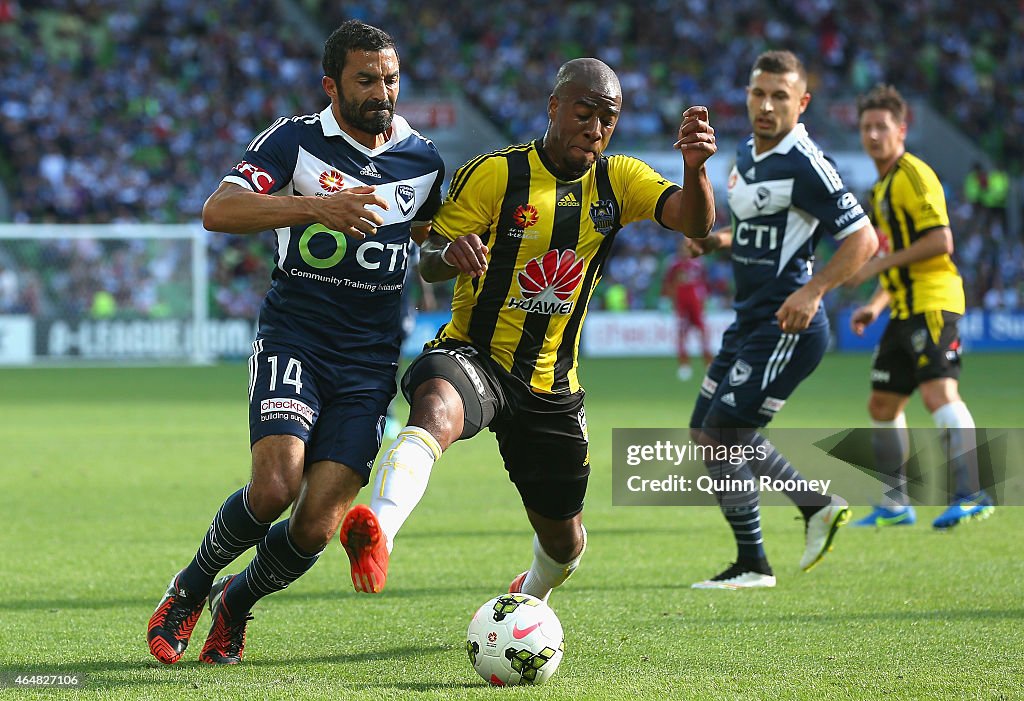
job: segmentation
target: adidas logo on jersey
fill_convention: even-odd
[[[579,207],[580,205],[579,201],[575,198],[574,194],[570,192],[557,201],[557,206],[564,206]]]
[[[372,162],[371,162],[359,171],[359,175],[376,178],[381,178],[382,176],[377,170]]]

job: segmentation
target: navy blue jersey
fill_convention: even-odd
[[[732,216],[732,259],[736,287],[735,308],[739,319],[744,322],[771,319],[788,296],[809,281],[813,271],[814,251],[824,232],[840,240],[869,222],[855,196],[846,189],[832,162],[809,137],[804,126],[799,124],[768,152],[754,154],[753,136],[738,148],[737,159],[728,180],[728,200]],[[818,317],[811,323],[824,323],[824,311],[819,307]]]
[[[400,340],[401,298],[411,245],[410,233],[413,223],[430,221],[440,204],[444,165],[434,145],[409,127],[402,117],[395,115],[390,140],[371,151],[341,130],[329,106],[318,114],[279,119],[250,143],[244,158],[223,180],[260,193],[325,197],[347,187],[370,184],[391,205],[388,211],[376,209],[386,222],[372,235],[359,242],[313,221],[277,230],[272,284],[260,311],[258,336],[336,359],[372,363],[397,363]]]

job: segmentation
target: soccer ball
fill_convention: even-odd
[[[543,683],[552,677],[564,656],[564,638],[561,623],[551,608],[541,600],[529,595],[516,593],[500,595],[488,601],[477,610],[468,626],[466,646],[469,658],[475,670],[483,679],[496,686]]]

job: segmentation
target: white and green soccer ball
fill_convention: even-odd
[[[500,595],[488,601],[477,610],[468,626],[466,646],[469,658],[476,672],[490,684],[498,686],[543,683],[552,677],[562,660],[564,649],[564,638],[562,626],[554,611],[543,601],[532,596],[517,593]]]

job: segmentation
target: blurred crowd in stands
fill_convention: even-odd
[[[946,182],[960,267],[971,306],[1020,309],[1024,292],[1024,253],[1018,232],[1008,231],[1005,192],[1000,203],[999,188],[1024,170],[1024,13],[1019,2],[939,0],[881,0],[867,4],[846,0],[730,0],[727,11],[708,0],[653,0],[643,3],[433,0],[353,4],[314,0],[293,0],[292,6],[324,34],[344,19],[354,16],[387,29],[396,38],[402,59],[403,94],[456,91],[467,96],[513,141],[538,137],[546,125],[544,106],[557,65],[575,55],[598,55],[618,70],[627,109],[614,138],[621,147],[673,134],[682,106],[707,103],[720,137],[736,139],[749,132],[743,92],[751,59],[764,48],[786,46],[807,60],[813,93],[851,98],[882,79],[929,101],[1001,167],[977,169],[966,182]],[[204,201],[253,136],[279,116],[317,111],[326,101],[319,86],[321,42],[312,41],[275,0],[137,0],[0,0],[0,178],[9,197],[13,222],[195,222]],[[131,246],[82,245],[65,251],[39,246],[64,273],[43,275],[23,268],[0,244],[0,313],[45,306],[45,299],[84,295],[85,278],[99,286],[82,306],[103,290],[135,313],[153,313],[152,291],[169,284],[157,271],[137,269]],[[253,316],[267,287],[273,241],[269,237],[210,236],[214,315]],[[657,308],[662,275],[676,249],[674,238],[654,225],[632,226],[621,235],[601,289],[616,289],[609,307]],[[728,307],[731,279],[726,257],[708,259],[712,307]],[[849,119],[812,108],[806,117],[812,133],[827,146],[834,131],[856,129]],[[104,278],[80,272],[103,259]],[[848,303],[852,291],[835,293],[836,303]],[[723,202],[719,202],[719,223],[729,219]]]

